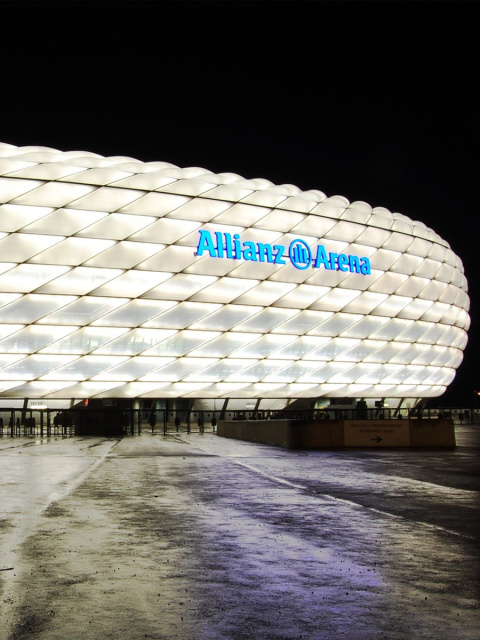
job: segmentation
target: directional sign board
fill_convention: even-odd
[[[28,408],[31,409],[35,409],[37,410],[49,408],[46,400],[29,400],[28,404]]]
[[[344,445],[355,447],[401,447],[410,445],[410,433],[408,420],[376,420],[370,421],[354,420],[356,421],[345,420],[344,425]]]

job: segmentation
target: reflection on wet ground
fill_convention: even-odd
[[[70,638],[157,638],[173,640],[333,639],[347,637],[359,640],[426,638],[430,640],[477,640],[480,636],[478,547],[480,535],[480,427],[457,426],[457,449],[444,451],[384,450],[295,451],[220,438],[214,434],[145,435],[118,439],[93,438],[0,438],[1,498],[0,536],[1,639],[28,638],[51,640]]]

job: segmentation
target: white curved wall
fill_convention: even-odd
[[[62,152],[54,149],[0,144],[0,396],[11,398],[158,397],[236,398],[361,397],[431,397],[440,395],[455,376],[467,341],[469,301],[462,263],[443,239],[423,224],[398,213],[314,191],[303,192],[291,185],[276,186],[265,180],[246,180],[234,174],[214,174],[202,168],[180,168],[164,162],[143,163],[128,157],[104,157],[86,152]],[[298,239],[311,249],[312,262],[295,267],[288,255],[290,244]],[[285,248],[281,262],[258,259],[258,244]],[[351,255],[369,264],[369,273],[350,271]],[[226,243],[236,241],[240,258],[228,257]],[[212,247],[220,237],[224,256],[215,257]],[[331,253],[348,257],[333,259],[332,268],[324,261]],[[314,265],[319,245],[322,259]]]

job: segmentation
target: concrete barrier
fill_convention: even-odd
[[[452,419],[354,420],[275,420],[250,420],[218,421],[217,434],[223,437],[296,449],[309,449],[362,448],[393,448],[397,447],[428,448],[452,448],[456,446],[454,424]]]
[[[441,419],[435,420],[418,419],[416,420],[409,420],[410,424],[410,446],[415,447],[428,447],[453,448],[457,445],[455,436],[454,423],[452,419]]]

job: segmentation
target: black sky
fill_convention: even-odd
[[[181,167],[198,166],[216,172],[233,172],[247,178],[266,178],[277,184],[286,183],[384,207],[423,222],[445,238],[464,263],[470,291],[472,323],[465,358],[452,385],[440,401],[445,405],[472,403],[474,389],[480,389],[477,364],[479,279],[477,265],[479,158],[479,46],[475,2],[174,2],[2,2],[4,37],[1,41],[0,141],[20,146],[35,145],[133,157],[143,161],[165,160]]]

